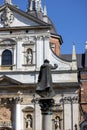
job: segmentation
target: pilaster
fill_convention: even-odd
[[[49,60],[51,56],[50,43],[50,39],[49,35],[47,36],[45,36],[44,39],[44,43],[43,48],[44,52],[43,53],[44,55],[44,59],[48,59]]]
[[[23,41],[22,43],[22,39],[23,38],[19,37],[15,40],[17,40],[16,51],[17,49],[16,56],[16,68],[20,70],[21,68],[22,70],[22,65],[24,60],[23,55],[23,49],[22,45]]]
[[[63,125],[64,129],[65,130],[67,129],[74,130],[75,125],[77,125],[77,127],[79,127],[78,120],[79,117],[78,116],[79,112],[78,114],[77,112],[79,108],[78,109],[79,105],[78,107],[78,100],[79,102],[78,96],[72,96],[74,97],[69,96],[67,97],[63,97],[61,100],[63,104],[63,113],[64,111],[63,116],[63,123],[64,127]],[[67,120],[67,116],[68,118],[68,123]]]
[[[39,36],[36,38],[36,65],[38,69],[43,63],[43,49],[44,51],[43,44],[43,37]]]

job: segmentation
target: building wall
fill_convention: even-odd
[[[51,47],[54,53],[58,56],[60,55],[60,45],[61,47],[60,43],[61,44],[59,40],[60,39],[52,38],[54,37],[50,38],[50,41]]]
[[[84,120],[83,117],[82,111],[87,113],[87,74],[86,70],[82,69],[84,70],[80,71],[80,80],[81,86],[80,95],[80,99],[82,110],[81,112],[80,110],[81,114],[81,122]]]

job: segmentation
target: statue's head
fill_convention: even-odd
[[[45,63],[49,63],[49,60],[45,59],[44,62]]]

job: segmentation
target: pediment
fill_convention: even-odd
[[[22,84],[22,83],[15,80],[11,78],[6,76],[2,76],[1,78],[0,76],[0,86],[4,86],[13,85],[18,85]]]
[[[25,27],[23,26],[27,27],[30,26],[28,27],[33,26],[44,26],[49,25],[44,22],[29,14],[28,14],[25,12],[12,5],[6,4],[2,6],[0,8],[0,27],[7,27],[5,26],[10,27],[21,27],[19,26]]]
[[[7,39],[9,38],[2,40],[0,40],[0,47],[6,46],[4,47],[9,46],[7,47],[11,46],[10,47],[15,45],[16,44],[14,40],[12,39]]]
[[[35,109],[31,107],[27,107],[22,110],[24,112],[33,112],[34,110]]]

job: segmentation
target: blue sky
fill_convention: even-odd
[[[61,47],[61,53],[72,53],[72,46],[74,42],[76,46],[76,52],[79,53],[83,53],[85,50],[85,43],[87,40],[87,0],[42,0],[42,4],[46,4],[47,8],[47,13],[50,18],[53,22],[58,33],[59,34],[61,35],[63,39],[63,43]],[[29,0],[12,0],[12,4],[13,3],[19,6],[19,8],[25,11],[27,7],[28,1]],[[0,4],[2,4],[4,1],[5,0],[0,0]]]

